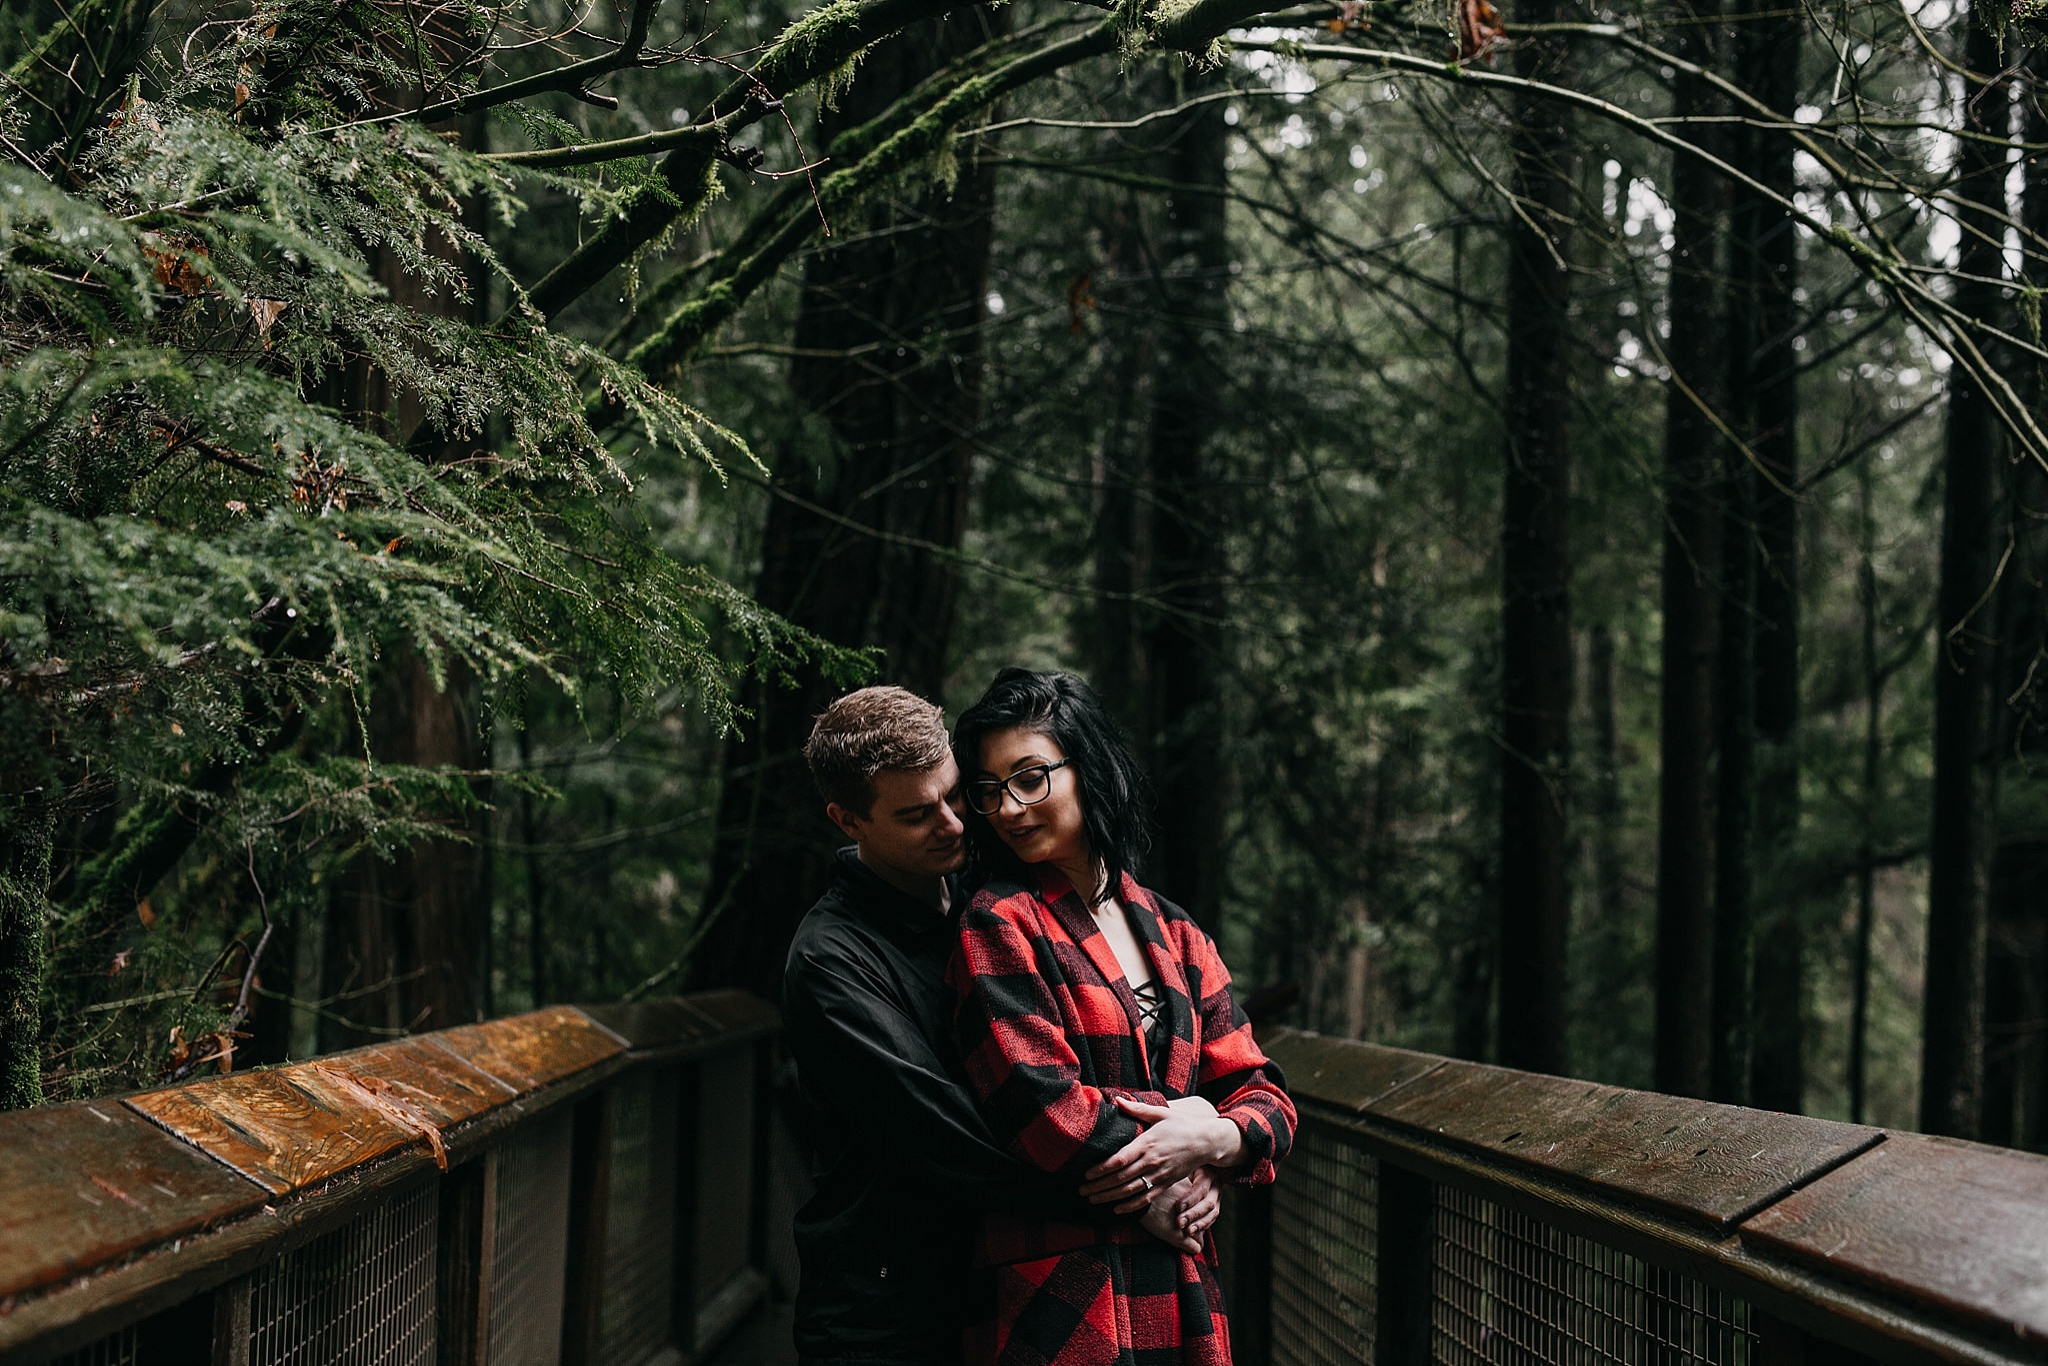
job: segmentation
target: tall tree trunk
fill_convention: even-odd
[[[1983,384],[1959,362],[1949,369],[1936,661],[1934,769],[1920,1125],[1926,1132],[1973,1139],[1980,1132],[1984,1053],[1986,951],[1996,815],[1997,606],[1991,602],[2004,435]],[[1963,141],[1959,155],[1962,240],[1954,303],[1965,316],[1991,324],[1999,308],[2002,228],[1992,215],[2002,208],[2011,109],[2004,80],[1985,87],[1965,86],[1963,117],[1984,140]],[[1996,73],[2004,66],[1997,36],[1975,12],[1969,16],[1963,63],[1973,73]]]
[[[1714,929],[1710,896],[1715,832],[1711,752],[1715,726],[1714,680],[1722,531],[1714,497],[1718,464],[1718,435],[1702,408],[1717,405],[1725,351],[1718,298],[1718,250],[1726,185],[1693,157],[1674,158],[1670,189],[1675,218],[1667,314],[1670,326],[1668,356],[1675,375],[1667,398],[1664,485],[1663,609],[1654,1086],[1664,1092],[1703,1097],[1710,1085]],[[1680,118],[1713,112],[1704,83],[1681,72],[1674,80],[1675,111]],[[1680,27],[1682,54],[1704,65],[1713,60],[1705,24],[1691,23]],[[1714,6],[1702,3],[1693,10],[1702,19],[1712,17]],[[1710,130],[1701,129],[1695,139],[1713,141]]]
[[[1712,998],[1709,1094],[1714,1100],[1740,1104],[1746,1100],[1750,1056],[1752,943],[1753,939],[1752,783],[1755,748],[1755,624],[1752,616],[1757,563],[1755,528],[1756,481],[1753,469],[1735,452],[1725,450],[1720,491],[1723,559],[1714,699],[1716,743]],[[1753,315],[1742,303],[1740,285],[1730,291],[1728,342],[1730,359],[1745,357],[1751,348]],[[1744,391],[1732,384],[1727,392],[1733,396]]]
[[[2048,992],[2048,831],[2037,821],[2028,827],[2001,829],[1993,865],[1986,992],[1987,1040],[1984,1141],[2024,1147],[2048,1147]],[[2014,462],[2004,526],[2011,548],[2000,604],[2001,673],[1995,695],[2006,700],[1999,710],[1995,752],[1998,760],[2037,765],[2043,751],[2043,668],[2048,665],[2048,474],[2037,460],[2023,457]],[[2048,168],[2037,151],[2024,158],[2020,217],[2036,244],[2048,230]],[[2021,104],[2023,142],[2038,147],[2048,132],[2048,117],[2037,84]],[[2014,378],[2016,387],[2038,413],[2048,392],[2042,365],[2029,361]],[[2037,289],[2044,280],[2040,247],[2022,260],[2023,279]],[[2035,83],[2048,76],[2048,52],[2038,47],[2027,57],[2027,73]],[[2038,341],[2038,315],[2028,323]]]
[[[320,1043],[328,1051],[372,1041],[391,1031],[439,1029],[476,1020],[487,1012],[484,946],[489,931],[490,873],[483,812],[466,816],[468,840],[426,839],[386,859],[366,854],[357,861],[330,901],[321,996],[343,998],[348,1003],[321,1019]],[[457,663],[447,669],[446,686],[437,686],[426,659],[405,651],[381,663],[373,684],[367,723],[369,749],[381,763],[477,771],[488,766],[477,679]]]
[[[1502,593],[1500,849],[1498,1058],[1503,1065],[1543,1072],[1563,1072],[1566,935],[1570,911],[1568,793],[1573,654],[1569,612],[1569,454],[1567,445],[1569,244],[1566,236],[1572,217],[1572,148],[1559,105],[1528,97],[1517,102],[1511,150],[1522,211],[1509,218],[1506,431],[1502,523]],[[1532,79],[1554,77],[1560,49],[1552,44],[1525,43],[1516,52],[1517,74]],[[1542,23],[1562,17],[1563,6],[1547,0],[1527,20]]]
[[[346,998],[347,1007],[320,1018],[319,1039],[324,1051],[366,1043],[395,1030],[434,1030],[477,1020],[490,1012],[489,951],[492,867],[488,853],[488,788],[474,809],[457,817],[464,838],[422,840],[386,859],[366,853],[328,897],[321,996]],[[461,661],[449,661],[440,686],[426,658],[403,647],[377,662],[363,739],[379,763],[480,772],[490,767],[481,682]],[[362,364],[341,379],[339,401],[372,426],[391,414],[386,435],[400,440],[418,437],[425,415],[413,394],[379,371]],[[388,254],[378,261],[378,275],[387,292],[422,315],[454,310],[456,298],[428,290]],[[469,313],[479,322],[490,314],[483,267],[471,260]],[[466,145],[484,146],[484,116],[472,115],[461,128]],[[412,90],[401,101],[408,106],[428,97],[428,92]],[[450,445],[444,455],[459,458],[464,448]],[[453,254],[453,244],[438,243],[436,250]]]
[[[979,419],[983,362],[980,329],[987,287],[994,171],[979,163],[961,165],[957,182],[889,207],[872,225],[834,224],[841,241],[810,258],[796,330],[792,385],[832,432],[830,449],[789,448],[778,455],[755,598],[764,606],[838,644],[879,648],[884,680],[934,698],[942,682],[954,613],[957,573],[943,553],[959,546],[964,529],[970,464]],[[792,687],[760,682],[747,692],[754,719],[725,753],[716,845],[704,915],[712,917],[685,974],[692,986],[735,985],[774,996],[793,927],[824,888],[832,836],[800,755],[814,718],[838,689],[820,673],[806,669]],[[986,39],[1007,11],[977,11],[908,30],[867,55],[831,126],[853,127],[891,104],[923,75]]]
[[[1791,216],[1761,195],[1738,190],[1733,234],[1741,282],[1754,312],[1747,369],[1748,431],[1757,460],[1754,603],[1754,861],[1762,903],[1756,911],[1750,1104],[1793,1113],[1803,1108],[1805,982],[1803,916],[1789,867],[1799,839],[1800,644],[1797,481],[1799,420],[1798,359],[1793,347],[1799,317],[1794,294],[1798,279],[1797,237]],[[1763,0],[1745,0],[1737,50],[1738,82],[1774,108],[1789,109],[1797,102],[1798,65],[1804,25],[1800,11]],[[1758,182],[1788,202],[1794,191],[1793,144],[1780,134],[1745,131],[1747,168]]]
[[[1847,1076],[1851,1122],[1863,1123],[1866,1094],[1869,982],[1875,910],[1873,825],[1880,800],[1882,748],[1881,707],[1884,682],[1877,655],[1878,601],[1875,562],[1874,476],[1867,458],[1858,464],[1859,519],[1858,594],[1861,613],[1861,656],[1865,701],[1855,918],[1852,944],[1851,997]]]
[[[1166,124],[1163,168],[1170,182],[1163,231],[1156,237],[1152,276],[1159,321],[1147,463],[1153,603],[1140,622],[1145,681],[1142,733],[1158,801],[1157,839],[1147,878],[1213,934],[1219,932],[1223,889],[1224,818],[1228,781],[1219,680],[1222,664],[1226,526],[1217,501],[1217,430],[1223,426],[1231,370],[1224,352],[1231,336],[1226,289],[1230,274],[1225,161],[1228,134],[1222,102],[1209,99]],[[1221,85],[1220,74],[1189,77],[1184,99]]]

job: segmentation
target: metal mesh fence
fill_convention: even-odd
[[[264,1267],[251,1278],[249,1366],[433,1366],[435,1344],[438,1186],[430,1181],[391,1196],[359,1218]]]
[[[568,1242],[573,1120],[571,1107],[561,1106],[509,1135],[496,1152],[494,1229],[489,1264],[490,1288],[486,1360],[493,1366],[554,1366],[559,1359]]]
[[[1520,1366],[1531,1363],[1673,1366],[1678,1363],[1748,1366],[1759,1359],[1749,1304],[1700,1282],[1454,1188],[1440,1187],[1435,1214],[1432,1359],[1450,1366]]]
[[[614,1366],[635,1366],[667,1344],[671,1337],[675,1242],[674,1229],[679,1073],[674,1067],[644,1070],[619,1082],[614,1095],[601,1319],[602,1360]]]
[[[130,1326],[73,1351],[53,1359],[51,1366],[136,1366],[139,1360],[137,1327]]]
[[[1378,1162],[1349,1135],[1335,1126],[1305,1118],[1286,1166],[1274,1189],[1272,1237],[1272,1359],[1276,1366],[1328,1366],[1373,1360],[1377,1280]]]

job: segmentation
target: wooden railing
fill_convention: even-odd
[[[13,1363],[253,1366],[290,1362],[409,1366],[689,1362],[707,1352],[765,1293],[768,1048],[779,1022],[768,1004],[735,991],[632,1006],[562,1008],[410,1038],[299,1064],[203,1080],[129,1097],[0,1115],[0,1359]]]
[[[1524,1073],[1277,1029],[1261,1037],[1286,1074],[1304,1119],[1296,1147],[1273,1190],[1234,1200],[1225,1258],[1241,1366],[1595,1363],[2048,1362],[2048,1159],[2013,1151]]]
[[[0,1116],[0,1359],[25,1363],[257,1366],[275,1362],[615,1366],[701,1360],[764,1294],[769,1204],[767,1068],[777,1017],[754,997],[724,993],[640,1006],[549,1010],[298,1064],[105,1101]],[[1750,1366],[2048,1362],[2048,1159],[1998,1149],[1539,1076],[1303,1033],[1261,1035],[1288,1075],[1303,1118],[1295,1151],[1272,1190],[1236,1196],[1221,1234],[1240,1366],[1714,1362]]]

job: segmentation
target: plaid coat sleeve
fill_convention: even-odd
[[[1073,945],[1035,914],[1036,899],[1026,892],[999,899],[984,890],[962,915],[960,944],[948,973],[959,996],[957,1023],[965,1068],[993,1131],[1018,1156],[1040,1169],[1075,1179],[1128,1144],[1140,1132],[1139,1124],[1112,1103],[1120,1095],[1164,1105],[1166,1099],[1160,1092],[1089,1083],[1073,1040],[1086,1047],[1091,1034],[1122,1040],[1130,1026],[1114,998],[1054,973],[1060,993],[1042,968]]]
[[[1178,923],[1182,959],[1197,1020],[1199,1045],[1195,1090],[1241,1130],[1249,1155],[1246,1164],[1227,1173],[1235,1183],[1260,1186],[1275,1180],[1276,1166],[1291,1147],[1297,1116],[1280,1070],[1259,1048],[1248,1021],[1230,990],[1230,976],[1213,941],[1190,920],[1181,919]]]

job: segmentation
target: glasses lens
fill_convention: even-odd
[[[1002,793],[1002,785],[997,783],[976,783],[969,786],[967,790],[968,801],[973,810],[980,814],[987,815],[993,814],[1001,807]]]
[[[1043,800],[1049,789],[1049,770],[1044,767],[1033,767],[1012,775],[1009,781],[1010,790],[1021,804],[1030,804]]]

